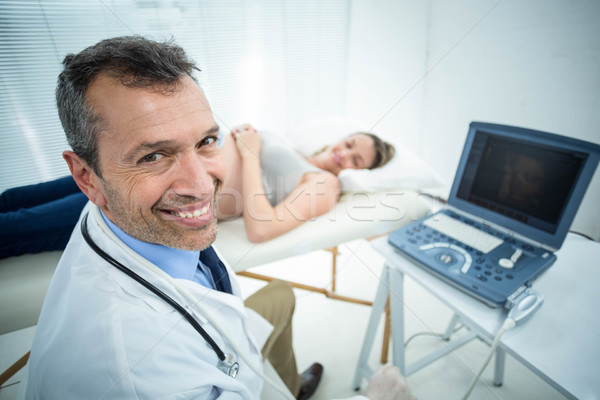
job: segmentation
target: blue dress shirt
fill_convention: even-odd
[[[211,289],[215,288],[214,282],[211,271],[199,259],[200,251],[189,251],[167,247],[162,245],[152,244],[141,241],[130,236],[117,226],[101,212],[102,217],[113,233],[128,246],[143,257],[157,266],[166,273],[174,278],[191,280]]]

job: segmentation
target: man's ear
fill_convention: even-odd
[[[71,151],[63,151],[63,157],[68,165],[72,176],[82,192],[95,204],[100,207],[104,206],[106,203],[106,198],[101,184],[100,179],[88,164],[73,152]]]

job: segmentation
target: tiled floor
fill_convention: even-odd
[[[319,294],[296,289],[297,302],[294,320],[294,342],[299,368],[304,369],[315,361],[321,362],[325,368],[323,380],[314,397],[315,400],[345,397],[355,395],[351,384],[371,307],[328,299]],[[414,394],[420,399],[460,399],[470,383],[471,379],[483,363],[489,348],[483,342],[474,341],[462,348],[409,377],[408,382]],[[372,300],[374,296],[383,261],[364,239],[340,245],[337,286],[340,294]],[[493,367],[487,368],[470,399],[545,399],[565,399],[562,395],[518,362],[508,356],[504,384],[500,389],[491,385]],[[451,316],[450,310],[408,278],[405,284],[407,338],[415,332],[440,332],[444,330]],[[330,252],[319,251],[257,268],[252,271],[268,274],[317,286],[326,287],[331,281]],[[34,328],[0,336],[0,368],[4,369],[26,352],[33,336]],[[429,336],[422,336],[412,340],[407,349],[407,359],[420,357],[439,343],[439,339]],[[0,400],[14,399],[18,388],[19,374],[0,389]],[[248,295],[262,286],[263,282],[245,278],[240,278],[244,294]],[[382,334],[378,334],[370,362],[372,367],[377,368]],[[362,390],[366,389],[366,380],[362,385]]]

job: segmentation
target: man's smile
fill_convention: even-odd
[[[183,221],[188,225],[189,223],[203,225],[210,222],[213,218],[213,208],[211,203],[206,204],[199,204],[182,207],[159,207],[158,209],[165,218],[166,220]]]

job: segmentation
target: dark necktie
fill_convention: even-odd
[[[231,284],[226,268],[217,255],[215,251],[212,246],[200,252],[200,260],[204,265],[210,269],[217,290],[227,293],[232,294],[232,289]]]

